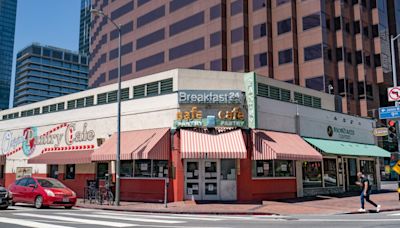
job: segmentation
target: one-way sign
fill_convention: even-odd
[[[379,118],[382,119],[391,119],[400,118],[400,106],[396,107],[397,106],[393,106],[389,107],[385,107],[379,108]]]

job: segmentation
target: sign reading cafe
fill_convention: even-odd
[[[0,146],[1,146],[0,150],[1,154],[6,154],[20,147],[25,155],[29,156],[35,152],[36,147],[40,146],[51,147],[56,148],[62,145],[70,146],[78,143],[89,142],[95,140],[95,134],[94,130],[88,129],[88,125],[85,121],[82,126],[78,127],[76,123],[65,123],[57,126],[44,132],[39,132],[38,127],[29,127],[22,130],[22,135],[14,135],[15,132],[9,131],[5,132],[1,140]]]
[[[230,91],[232,90],[217,90],[219,91],[211,90],[183,90],[178,92],[178,102],[181,104],[241,104],[243,101],[243,96],[241,91],[236,90]]]

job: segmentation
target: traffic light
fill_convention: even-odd
[[[389,120],[388,123],[388,137],[389,141],[393,141],[392,142],[396,139],[397,139],[396,125],[396,121],[392,120]]]

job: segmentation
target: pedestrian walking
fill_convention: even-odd
[[[356,184],[362,187],[362,191],[360,196],[361,204],[361,208],[357,211],[361,212],[365,212],[366,211],[364,205],[365,204],[364,199],[369,203],[374,206],[376,207],[376,212],[379,212],[381,207],[381,205],[378,205],[370,199],[371,191],[372,193],[371,185],[369,180],[362,172],[358,172],[357,175],[360,181],[357,181]]]

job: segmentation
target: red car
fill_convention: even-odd
[[[9,188],[13,195],[12,203],[24,203],[33,204],[37,209],[48,206],[63,206],[67,209],[71,209],[76,203],[77,198],[76,193],[64,185],[59,181],[55,179],[51,178],[41,178],[25,177],[15,181]]]

